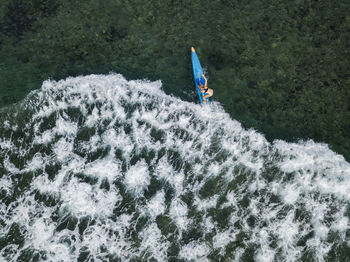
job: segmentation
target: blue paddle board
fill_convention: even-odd
[[[192,65],[195,85],[199,98],[201,104],[205,103],[204,102],[202,97],[208,93],[202,93],[198,87],[200,84],[200,80],[202,76],[203,72],[203,70],[198,57],[194,49],[194,51],[191,50]],[[211,101],[209,99],[209,98],[206,98],[207,102]]]

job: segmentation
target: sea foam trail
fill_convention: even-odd
[[[343,157],[329,150],[327,145],[311,141],[288,143],[278,140],[271,144],[257,131],[243,129],[239,122],[231,119],[218,103],[202,106],[167,95],[161,89],[161,81],[128,81],[118,74],[70,78],[58,82],[46,80],[41,89],[32,93],[11,112],[2,112],[0,116],[4,125],[0,127],[0,223],[0,259],[10,261],[23,260],[61,261],[146,260],[167,261],[175,259],[206,261],[216,260],[249,261],[326,261],[332,259],[344,262],[349,251],[349,234],[350,166]]]

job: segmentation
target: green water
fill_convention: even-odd
[[[75,1],[42,0],[26,1],[5,0],[0,2],[0,105],[5,106],[23,99],[30,90],[40,88],[42,81],[49,78],[58,80],[66,77],[96,73],[118,72],[131,79],[146,78],[153,80],[162,79],[164,91],[189,101],[197,101],[192,84],[189,46],[194,45],[208,74],[210,87],[214,89],[214,99],[220,102],[228,113],[245,126],[254,128],[265,134],[269,140],[276,138],[291,140],[311,138],[317,141],[328,143],[332,149],[350,159],[350,92],[349,55],[350,5],[348,1],[265,1],[258,0],[248,1],[155,1],[125,0],[119,1],[105,0]]]

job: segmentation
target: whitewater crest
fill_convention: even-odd
[[[6,111],[1,111],[0,144],[0,259],[7,261],[28,260],[51,261],[169,261],[179,259],[205,261],[218,260],[239,261],[325,261],[330,257],[342,262],[350,249],[349,207],[350,195],[350,166],[343,157],[331,151],[327,145],[310,141],[295,143],[276,141],[272,144],[256,131],[243,129],[239,122],[231,119],[218,103],[202,106],[167,95],[161,89],[161,81],[128,81],[118,74],[70,78],[58,82],[45,80],[41,89],[32,93],[21,103]]]

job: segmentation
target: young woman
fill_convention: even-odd
[[[200,85],[198,85],[198,87],[202,93],[206,93],[207,94],[203,96],[203,102],[205,103],[207,102],[206,98],[208,98],[212,96],[213,94],[213,90],[207,87],[207,80],[204,74],[202,74],[202,76],[200,80]]]

